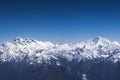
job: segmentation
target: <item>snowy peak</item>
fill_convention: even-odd
[[[99,36],[97,37],[96,37],[92,39],[86,41],[82,41],[82,42],[76,44],[77,47],[81,48],[85,48],[91,50],[96,49],[101,47],[106,48],[104,47],[109,47],[110,44],[111,46],[113,42],[112,42],[105,38]]]
[[[21,37],[17,37],[17,38],[13,40],[14,42],[19,43],[25,43],[36,42],[38,40],[27,38],[25,39]]]
[[[21,37],[16,37],[18,38],[14,39],[14,41],[19,42],[21,42],[25,40]]]
[[[110,43],[110,41],[109,40],[99,36],[97,37],[96,37],[93,39],[92,40],[95,44],[100,43]]]
[[[50,46],[53,47],[54,47],[54,44],[50,42],[44,42],[33,39],[29,38],[24,38],[26,39],[19,37],[18,37],[12,41],[10,42],[13,43],[15,45],[22,45],[27,47],[28,46],[34,47],[34,46],[38,47],[37,44],[38,46],[39,44],[39,48],[44,48],[49,46],[50,48]]]

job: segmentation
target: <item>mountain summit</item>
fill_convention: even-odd
[[[103,43],[110,43],[110,41],[109,40],[99,36],[97,37],[96,37],[93,39],[92,39],[94,43],[100,43],[98,42]]]

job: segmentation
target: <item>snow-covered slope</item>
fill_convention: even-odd
[[[54,60],[56,64],[56,65],[60,65],[60,58],[62,58],[69,62],[75,61],[79,63],[81,61],[85,61],[89,60],[97,62],[97,60],[101,61],[103,60],[107,61],[118,62],[120,59],[120,43],[116,41],[110,41],[101,37],[96,37],[93,39],[92,39],[75,44],[64,44],[62,45],[54,44],[50,42],[44,42],[33,39],[28,39],[30,38],[24,39],[20,37],[19,37],[14,40],[9,42],[6,42],[0,45],[0,59],[3,63],[4,62],[8,61],[6,62],[12,61],[19,62],[23,61],[29,63],[29,64],[40,63],[44,63],[51,64],[51,61]]]

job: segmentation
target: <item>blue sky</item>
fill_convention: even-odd
[[[98,36],[102,36],[107,38],[111,40],[116,40],[120,41],[120,35],[119,37],[120,31],[120,1],[118,0],[0,0],[0,42],[4,41],[11,40],[17,37],[17,36],[34,38],[40,40],[45,41],[60,42],[77,42]]]

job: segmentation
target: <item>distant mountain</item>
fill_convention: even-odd
[[[67,43],[62,45],[56,44],[54,44],[50,42],[44,42],[33,39],[28,38],[24,39],[20,37],[18,37],[12,41],[6,42],[0,45],[0,80],[120,80],[119,73],[120,75],[120,43],[116,41],[110,41],[107,39],[100,37],[96,37],[92,39],[75,44],[69,44]]]
[[[54,44],[50,42],[46,42],[38,41],[34,39],[28,39],[30,38],[24,39],[20,37],[19,37],[14,40],[9,42],[6,42],[0,45],[0,60],[4,62],[9,62],[11,61],[20,62],[24,60],[26,62],[30,64],[38,63],[43,63],[43,62],[51,64],[51,60],[53,59],[56,60],[56,64],[60,63],[58,62],[60,57],[64,59],[65,59],[70,62],[75,61],[79,63],[81,61],[82,61],[98,59],[101,61],[105,60],[106,61],[111,61],[116,62],[120,60],[120,43],[116,42],[117,41],[112,42],[108,40],[101,37],[96,37],[93,39],[85,41],[75,44],[64,44],[62,45]],[[94,61],[97,62],[96,60]]]

